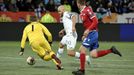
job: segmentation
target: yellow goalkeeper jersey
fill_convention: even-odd
[[[23,34],[21,42],[21,48],[24,48],[25,47],[25,43],[27,38],[28,37],[30,44],[33,42],[35,42],[41,40],[46,40],[45,36],[43,35],[45,34],[47,36],[48,42],[52,42],[52,36],[48,29],[42,24],[38,22],[33,22],[29,24],[25,27],[25,28],[23,32]]]

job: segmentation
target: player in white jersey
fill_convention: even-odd
[[[71,56],[78,58],[80,57],[80,53],[79,52],[75,52],[74,50],[76,45],[77,37],[77,33],[75,28],[76,20],[76,16],[72,13],[65,10],[63,5],[62,5],[58,7],[58,12],[62,18],[63,22],[64,29],[63,29],[59,32],[59,36],[63,38],[62,39],[59,45],[59,48],[57,53],[57,57],[59,58],[63,52],[64,51],[64,47],[66,44],[67,48],[67,53],[70,57]],[[90,63],[90,60],[88,54],[86,57],[88,63]],[[65,31],[65,36],[64,34]]]

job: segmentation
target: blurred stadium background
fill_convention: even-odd
[[[53,47],[55,53],[58,48],[58,43],[61,38],[58,37],[58,32],[63,28],[62,25],[62,20],[57,12],[57,7],[62,4],[66,7],[66,10],[71,11],[75,14],[77,15],[77,24],[76,26],[79,37],[78,38],[78,42],[76,48],[77,51],[81,43],[81,37],[83,30],[79,16],[79,12],[77,7],[76,4],[76,0],[0,0],[0,54],[0,75],[54,75],[72,75],[71,72],[77,68],[79,64],[79,61],[67,56],[65,51],[63,56],[61,59],[65,68],[65,70],[61,71],[57,71],[53,63],[49,62],[49,63],[43,61],[33,52],[27,42],[26,48],[26,50],[23,57],[18,56],[18,52],[20,49],[20,42],[22,35],[23,28],[30,22],[30,17],[35,16],[37,16],[44,25],[49,29],[53,36],[53,44],[52,49]],[[98,59],[92,59],[92,66],[86,65],[87,68],[86,75],[134,75],[134,43],[134,0],[86,0],[87,2],[87,6],[91,6],[93,10],[96,14],[99,20],[99,41],[100,45],[99,49],[106,49],[114,45],[120,50],[123,55],[123,57],[121,58],[112,54],[109,55],[105,57]],[[30,66],[26,64],[26,58],[29,56],[34,56],[36,60],[36,64],[34,66]]]

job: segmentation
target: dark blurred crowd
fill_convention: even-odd
[[[91,5],[91,6],[95,12],[103,12],[101,13],[108,11],[115,12],[120,14],[125,13],[134,12],[134,0],[87,0],[87,4],[90,5]]]
[[[76,0],[0,0],[0,11],[48,11],[52,12],[56,11],[57,7],[62,4],[69,5],[70,5],[71,9],[71,11],[76,12],[78,12],[78,9],[76,4]],[[104,13],[108,11],[115,12],[120,14],[125,13],[134,12],[134,0],[86,0],[87,5],[90,5],[93,9],[94,12],[99,12]]]

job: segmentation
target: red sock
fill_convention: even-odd
[[[97,57],[101,57],[106,55],[112,52],[111,50],[102,50],[97,52]]]
[[[80,55],[80,70],[84,71],[85,69],[85,55],[86,54],[82,53]]]

